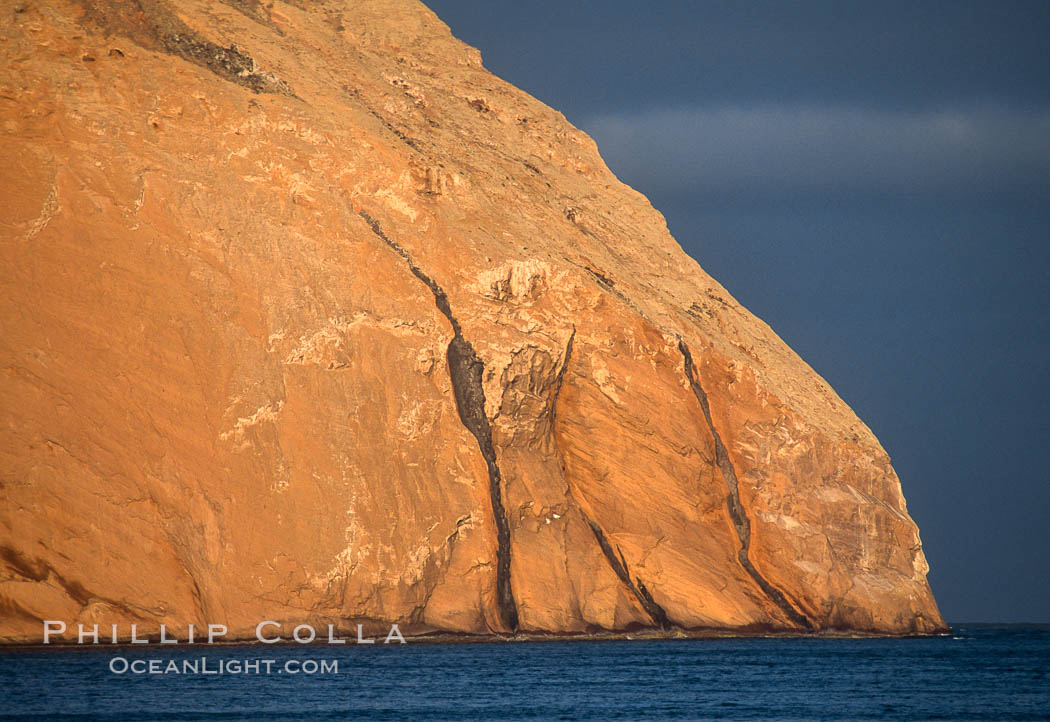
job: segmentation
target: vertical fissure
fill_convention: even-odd
[[[564,377],[570,361],[574,347],[574,341],[576,333],[576,329],[574,325],[570,336],[567,342],[561,366],[554,380],[551,396],[551,404],[549,414],[550,433],[553,437],[557,402],[562,386]]]
[[[714,424],[707,395],[700,382],[698,373],[689,348],[683,339],[679,337],[678,346],[684,360],[686,377],[701,407],[705,419],[714,441],[716,463],[728,488],[727,503],[728,511],[740,543],[740,548],[737,553],[738,561],[748,574],[767,596],[795,624],[810,629],[812,625],[808,618],[797,610],[780,590],[771,583],[756,569],[749,556],[751,531],[749,519],[740,500],[738,478],[727,450]]]
[[[359,214],[369,225],[373,233],[404,259],[410,270],[433,294],[436,306],[451,324],[454,335],[447,349],[447,361],[457,409],[461,422],[476,439],[488,469],[490,498],[497,534],[497,606],[501,622],[509,631],[517,631],[519,624],[518,612],[511,585],[511,554],[510,529],[502,498],[502,479],[492,438],[491,426],[485,411],[485,397],[483,385],[484,364],[469,341],[463,335],[461,326],[453,314],[446,294],[437,282],[416,265],[407,250],[386,235],[377,220],[362,209]]]
[[[599,525],[591,519],[583,510],[579,509],[581,515],[591,529],[610,567],[616,575],[635,597],[644,610],[649,616],[655,625],[664,630],[670,630],[673,626],[665,611],[653,598],[651,594],[639,577],[632,580],[625,558],[618,547],[614,549]]]
[[[618,547],[614,550],[600,526],[587,515],[575,500],[570,486],[566,492],[584,520],[589,526],[611,569],[634,596],[655,625],[665,630],[671,629],[673,625],[663,608],[655,601],[647,588],[640,578],[632,579],[623,553]],[[574,326],[567,342],[563,360],[553,385],[550,415],[551,432],[553,435],[557,400],[561,390],[565,374],[572,356],[576,331]]]

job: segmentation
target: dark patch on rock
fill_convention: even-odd
[[[205,38],[185,24],[163,0],[80,0],[85,12],[83,20],[110,34],[127,37],[144,48],[180,57],[208,70],[224,79],[250,89],[254,92],[294,95],[289,87],[270,73],[261,72],[252,57],[233,44],[225,48]]]
[[[250,19],[274,31],[279,35],[283,36],[284,32],[273,22],[269,7],[258,0],[219,0],[224,4],[236,10]]]

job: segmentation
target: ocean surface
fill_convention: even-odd
[[[1050,719],[1050,627],[957,626],[952,636],[921,639],[711,639],[487,643],[315,646],[116,647],[0,650],[0,719],[178,720],[279,719],[343,720],[444,719],[450,720],[587,719],[773,719],[838,720],[842,719],[973,720]],[[258,663],[259,673],[194,674],[192,668],[217,670],[220,663],[226,667]],[[131,669],[136,659],[140,668],[182,667],[189,672],[137,673]],[[337,663],[338,671],[320,669],[320,662]],[[270,659],[270,674],[262,672]]]

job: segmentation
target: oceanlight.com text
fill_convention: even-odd
[[[338,674],[338,659],[292,659],[281,662],[274,659],[219,659],[204,657],[188,659],[130,659],[119,656],[111,659],[108,666],[111,673],[121,675],[266,675],[274,674],[313,675]]]

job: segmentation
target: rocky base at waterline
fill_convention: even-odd
[[[590,139],[551,109],[485,71],[477,51],[457,41],[433,13],[411,0],[263,4],[248,0],[43,0],[3,10],[0,75],[0,245],[3,267],[0,409],[0,640],[40,641],[43,619],[176,631],[215,621],[249,633],[260,618],[318,624],[365,620],[416,632],[525,635],[643,628],[911,634],[946,630],[925,578],[928,567],[890,460],[870,431],[813,370],[682,251],[645,198],[615,179]]]
[[[413,633],[411,629],[403,630],[399,623],[386,626],[367,624],[316,629],[308,624],[299,625],[289,633],[278,628],[267,627],[265,632],[246,637],[221,634],[211,641],[206,628],[194,630],[187,638],[173,637],[163,628],[158,635],[146,636],[125,631],[111,635],[105,626],[70,629],[68,635],[55,628],[45,629],[42,643],[8,643],[7,647],[41,648],[45,645],[56,647],[95,647],[144,648],[137,645],[153,645],[145,648],[168,648],[172,645],[191,646],[267,646],[271,645],[314,646],[423,643],[428,644],[459,644],[531,642],[667,640],[678,639],[821,638],[833,639],[846,638],[852,639],[950,636],[953,632],[949,628],[936,632],[921,632],[910,634],[840,629],[792,630],[752,627],[747,628],[665,629],[639,626],[623,630],[600,630],[588,632],[528,632],[479,634],[460,632],[430,631]]]

